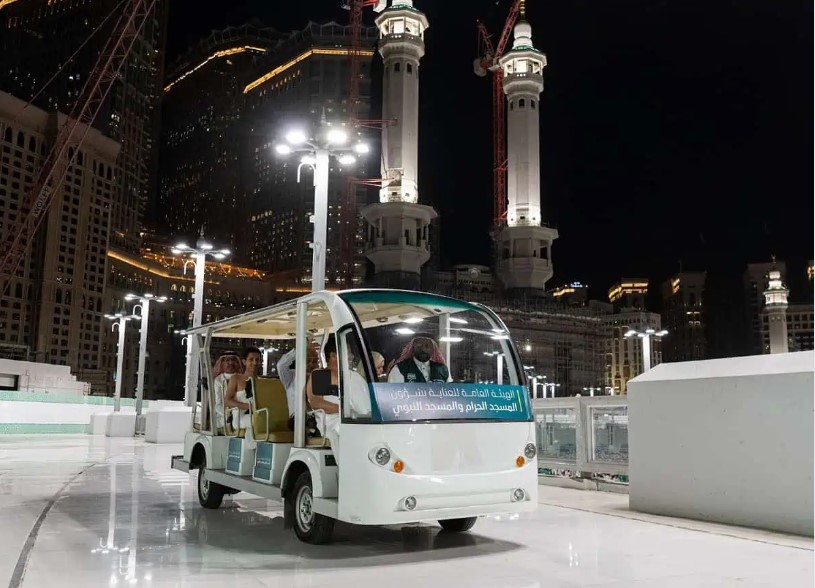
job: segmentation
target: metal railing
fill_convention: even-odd
[[[628,415],[627,398],[623,396],[604,396],[600,397],[578,397],[543,399],[535,399],[533,403],[536,422],[539,471],[567,470],[583,477],[603,475],[628,476]]]

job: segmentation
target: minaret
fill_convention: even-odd
[[[787,328],[787,313],[789,291],[782,282],[780,272],[774,266],[768,276],[768,288],[764,291],[765,301],[765,309],[768,319],[770,354],[789,352]]]
[[[385,7],[386,1],[380,0],[381,14],[375,19],[380,35],[379,51],[383,59],[383,119],[391,122],[382,127],[382,187],[380,191],[380,202],[366,207],[361,211],[366,223],[366,255],[375,265],[374,284],[394,287],[417,288],[420,284],[420,267],[429,260],[429,225],[437,215],[432,207],[418,204],[417,172],[418,146],[419,63],[425,52],[424,33],[429,25],[426,16],[414,7],[412,0],[390,0],[390,6]]]
[[[551,252],[552,243],[558,236],[558,230],[543,226],[540,199],[540,176],[539,97],[543,89],[542,71],[546,64],[546,56],[533,47],[531,27],[525,18],[525,1],[521,0],[519,23],[515,25],[513,47],[499,60],[503,73],[503,87],[508,100],[507,119],[507,147],[508,201],[506,225],[497,235],[498,274],[506,290],[543,292],[546,283],[553,275]]]

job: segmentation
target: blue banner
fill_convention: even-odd
[[[524,386],[462,383],[377,383],[372,386],[376,403],[375,416],[377,411],[382,422],[397,422],[431,420],[462,420],[483,419],[503,421],[528,421],[533,419],[527,391]]]

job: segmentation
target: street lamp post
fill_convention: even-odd
[[[642,347],[643,373],[651,369],[651,337],[661,338],[669,333],[664,329],[657,331],[652,328],[648,328],[643,331],[633,329],[629,329],[624,335],[625,338],[630,338],[634,336],[639,336],[642,340]]]
[[[144,385],[146,365],[147,345],[147,340],[149,324],[149,312],[151,300],[161,303],[167,300],[165,296],[157,297],[150,293],[146,293],[142,296],[138,296],[134,294],[127,294],[124,300],[138,300],[139,304],[135,305],[133,309],[134,315],[137,307],[140,309],[141,324],[140,333],[140,340],[138,364],[135,409],[137,417],[141,415],[144,395]]]
[[[332,155],[343,165],[352,165],[357,159],[352,153],[363,154],[369,151],[368,145],[360,142],[351,147],[347,146],[349,140],[348,133],[341,127],[333,126],[327,122],[323,113],[318,129],[313,137],[309,137],[304,131],[297,129],[289,131],[285,136],[285,141],[275,145],[276,152],[282,156],[297,152],[303,154],[297,169],[297,180],[300,181],[300,173],[303,166],[311,167],[314,173],[314,213],[312,217],[314,228],[314,236],[312,242],[312,291],[319,291],[325,289],[325,267],[327,242],[329,160]]]
[[[229,249],[217,249],[205,239],[202,228],[195,247],[191,247],[182,242],[177,244],[172,250],[173,255],[181,255],[188,254],[190,259],[186,263],[193,263],[195,267],[195,289],[193,297],[193,328],[200,326],[202,322],[204,295],[204,282],[206,266],[206,256],[211,256],[218,260],[222,260],[231,253]],[[191,407],[196,404],[199,372],[198,350],[197,339],[189,336],[187,343],[187,362],[185,386],[185,403]]]
[[[110,329],[115,330],[118,326],[117,363],[114,399],[114,412],[119,412],[121,407],[121,395],[123,375],[124,352],[126,329],[126,322],[135,317],[118,313],[114,315],[106,314],[105,318],[116,321]]]

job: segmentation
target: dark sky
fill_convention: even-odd
[[[527,8],[536,46],[548,55],[541,109],[542,202],[545,220],[557,227],[561,236],[552,249],[556,274],[549,286],[572,280],[588,282],[597,297],[619,276],[643,276],[660,281],[680,267],[736,276],[748,262],[769,260],[771,253],[798,265],[813,257],[813,5],[804,0],[528,0]],[[442,215],[444,263],[488,262],[490,248],[489,231],[492,202],[491,81],[473,75],[472,62],[477,53],[476,19],[483,18],[497,37],[511,0],[415,0],[428,17],[427,54],[422,62],[420,129],[420,200],[435,205]],[[170,55],[177,54],[211,30],[257,18],[281,31],[301,27],[310,19],[348,21],[339,0],[291,2],[256,0],[229,3],[194,0],[172,0],[170,18]],[[366,11],[366,24],[372,23],[373,13]]]

